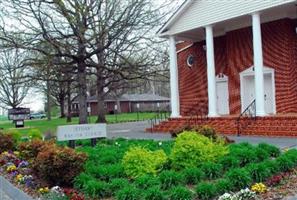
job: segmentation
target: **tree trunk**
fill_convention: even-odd
[[[65,99],[60,99],[60,103],[59,101],[60,107],[60,118],[65,118]]]
[[[83,60],[80,60],[78,63],[78,84],[79,92],[78,90],[79,102],[79,124],[87,124],[88,122],[87,103],[87,95],[86,90],[87,92],[86,79],[86,66]]]
[[[100,89],[103,87],[99,87],[98,84],[102,84],[98,82],[102,82],[99,80],[97,80],[97,100],[98,101],[97,108],[98,111],[96,123],[106,123],[105,113],[104,102],[104,94],[103,89]]]
[[[51,104],[50,89],[50,85],[48,79],[47,81],[46,91],[47,101],[47,106],[46,104],[47,108],[47,118],[49,122],[51,119]]]
[[[70,85],[71,87],[71,83],[69,80],[67,83],[67,122],[71,122],[72,121],[71,116],[72,118],[71,114],[72,110],[71,107],[72,103],[71,98],[71,89]]]
[[[121,113],[121,105],[119,100],[117,98],[116,102],[117,108],[117,113]]]

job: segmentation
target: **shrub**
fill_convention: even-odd
[[[260,143],[258,146],[258,148],[260,148],[266,151],[270,156],[274,157],[278,157],[281,153],[280,149],[272,145],[271,145],[264,143]]]
[[[30,131],[28,133],[28,137],[32,140],[37,139],[41,139],[39,140],[43,139],[43,136],[40,130],[38,129],[30,129]]]
[[[41,152],[43,149],[50,148],[53,146],[54,146],[54,141],[49,142],[45,142],[40,140],[32,140],[32,141],[20,143],[18,146],[18,150],[20,151],[21,155],[24,159],[29,159],[36,158],[39,152]]]
[[[280,172],[279,166],[277,162],[275,161],[277,160],[265,160],[267,161],[263,161],[262,164],[266,166],[267,170],[268,168],[269,170],[272,174],[276,174],[276,173]]]
[[[266,151],[265,150],[258,147],[256,148],[255,148],[254,152],[257,158],[257,162],[261,162],[265,160],[270,158],[270,154]]]
[[[101,165],[98,167],[93,164],[95,163],[89,164],[94,166],[91,167],[94,167],[93,172],[92,174],[97,178],[103,181],[108,181],[114,178],[120,178],[125,176],[124,170],[122,165],[120,164],[102,165]]]
[[[65,186],[71,185],[74,178],[76,176],[83,170],[84,163],[88,157],[83,153],[79,153],[74,150],[69,148],[65,148],[54,146],[50,147],[52,148],[47,148],[43,151],[39,152],[33,164],[33,169],[37,176],[48,182],[48,184],[53,186],[56,185],[61,185],[59,186],[67,185]]]
[[[223,170],[227,170],[235,168],[238,168],[240,166],[240,162],[235,156],[229,155],[227,156],[225,156],[220,159],[219,162],[223,167]]]
[[[251,165],[247,166],[247,170],[248,170],[252,178],[255,182],[262,182],[264,181],[272,175],[271,170],[270,172],[269,167],[267,167],[265,163],[260,163],[256,164],[249,164]]]
[[[285,156],[292,162],[294,163],[294,166],[297,166],[297,149],[292,149],[288,151],[283,155]]]
[[[14,146],[14,144],[13,137],[11,135],[5,134],[0,132],[0,153],[5,151],[12,150],[13,150]]]
[[[93,177],[88,174],[87,174],[84,172],[82,172],[82,173],[75,177],[74,182],[74,186],[75,188],[80,189],[84,187],[84,185],[86,185],[88,181],[92,180],[96,180]]]
[[[11,130],[7,132],[7,134],[12,136],[14,143],[15,144],[17,144],[21,141],[22,135],[19,131],[15,130]]]
[[[194,132],[183,132],[178,136],[172,149],[171,156],[172,166],[177,169],[190,168],[195,167],[200,164],[206,161],[214,161],[228,153],[227,146],[226,148],[222,142],[217,143],[212,141],[206,137],[198,134]]]
[[[203,172],[198,168],[187,168],[183,170],[182,173],[183,178],[186,184],[196,184],[201,180],[203,176]]]
[[[286,155],[285,154],[281,156],[276,159],[276,162],[278,166],[278,169],[283,172],[286,172],[291,170],[294,166],[294,162],[290,160],[290,158]]]
[[[239,162],[240,163],[240,167],[244,167],[246,165],[250,163],[257,162],[258,160],[258,159],[256,155],[254,150],[243,146],[242,148],[238,148],[230,150],[230,155],[235,157]]]
[[[149,188],[149,189],[145,191],[144,198],[146,200],[164,200],[166,199],[164,194],[163,193],[160,189],[159,187],[153,187]]]
[[[210,139],[215,140],[218,138],[217,134],[214,128],[211,127],[207,125],[205,125],[198,128],[198,133],[203,134],[201,135],[205,136]]]
[[[220,177],[222,174],[223,168],[221,164],[217,164],[212,162],[206,162],[201,165],[201,168],[205,176],[205,178],[210,179],[214,179]]]
[[[121,191],[120,189],[116,194],[116,199],[119,200],[137,200],[141,199],[140,197],[141,191],[132,186],[128,186],[124,187]]]
[[[197,185],[196,190],[197,195],[199,199],[203,200],[207,200],[211,199],[216,196],[216,189],[214,185],[210,183],[201,183]]]
[[[142,147],[131,147],[125,154],[123,158],[122,163],[124,167],[124,169],[127,175],[133,178],[135,178],[143,175],[150,174],[154,175],[161,170],[163,166],[166,162],[167,161],[167,157],[163,150],[153,151],[155,152],[146,149]]]
[[[217,193],[219,194],[223,194],[230,191],[232,188],[232,186],[229,180],[227,179],[219,179],[215,184],[216,190],[217,188]]]
[[[172,188],[170,191],[169,199],[172,200],[190,200],[192,199],[192,195],[191,191],[190,191],[186,188],[181,186],[177,186],[177,187]]]
[[[166,190],[167,189],[177,185],[181,182],[181,175],[178,173],[174,171],[168,170],[166,170],[161,173],[160,172],[159,178],[161,183],[161,187]]]
[[[157,177],[155,177],[151,175],[146,175],[139,177],[135,179],[135,185],[142,189],[147,189],[154,186],[160,186],[160,182]]]
[[[230,182],[232,186],[233,189],[238,189],[247,187],[251,184],[252,180],[252,179],[248,171],[242,168],[236,168],[231,170],[225,174],[225,178],[227,178]]]
[[[83,189],[84,193],[93,198],[99,197],[100,198],[109,197],[110,195],[110,191],[109,186],[106,182],[94,180],[89,180],[83,187]]]
[[[117,179],[112,179],[110,183],[109,182],[109,187],[112,194],[114,194],[121,189],[127,186],[128,184],[129,186],[129,181],[127,179],[121,178],[115,178]]]

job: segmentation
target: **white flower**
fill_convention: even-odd
[[[163,145],[162,144],[162,142],[159,142],[159,146]]]

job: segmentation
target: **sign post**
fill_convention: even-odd
[[[140,104],[138,103],[136,104],[137,110],[137,121],[139,121],[139,112]]]
[[[18,128],[24,127],[24,121],[25,119],[29,119],[30,111],[30,109],[28,108],[15,108],[13,109],[9,109],[8,112],[8,118],[9,120],[13,120],[14,124],[15,122],[15,127]]]
[[[69,141],[69,145],[71,148],[75,148],[75,140],[87,139],[91,139],[91,145],[94,147],[96,145],[98,137],[99,138],[104,138],[107,136],[106,125],[107,124],[84,124],[80,125],[75,125],[59,126],[57,130],[57,140],[60,141]]]

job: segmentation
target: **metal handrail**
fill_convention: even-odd
[[[191,122],[193,121],[195,126],[196,125],[201,124],[201,122],[209,120],[208,119],[208,115],[204,113],[208,112],[207,111],[207,107],[204,101],[204,103],[201,107],[201,102],[198,103],[193,106],[194,107],[196,106],[200,108],[196,109],[192,109],[193,112],[189,112],[191,115],[187,123],[188,126],[191,126],[192,123]]]
[[[151,133],[153,133],[153,129],[155,125],[160,123],[165,120],[169,118],[169,116],[167,112],[158,112],[154,117],[148,120],[150,124],[151,128],[150,131],[151,129]]]
[[[237,123],[237,136],[240,136],[243,130],[244,129],[257,119],[256,116],[256,100],[254,99],[248,106],[239,116],[236,121]],[[244,121],[247,123],[243,124],[241,123],[241,119],[244,117],[248,117],[246,118],[249,119]]]

